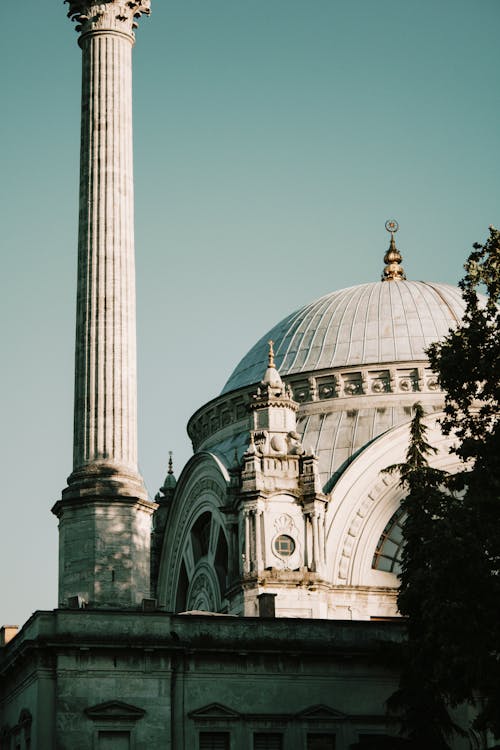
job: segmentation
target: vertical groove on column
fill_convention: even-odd
[[[133,196],[132,130],[132,109],[131,104],[123,114],[127,123],[126,132],[125,155],[125,173],[128,177],[126,185],[126,209],[127,231],[126,243],[129,247],[134,245]],[[126,317],[126,328],[127,356],[133,364],[134,368],[131,378],[127,378],[126,386],[127,398],[127,410],[136,425],[136,396],[135,391],[136,375],[135,316],[130,316],[129,311],[125,311]],[[135,283],[131,285],[131,279],[135,279],[134,254],[129,252],[126,257],[125,282],[131,292],[132,303],[135,307]],[[123,60],[122,68],[124,76],[123,84],[127,98],[132,88],[131,71],[131,62]],[[129,422],[125,438],[125,443],[128,451],[136,455],[136,431],[131,431]],[[127,53],[131,54],[130,48]]]
[[[122,421],[123,413],[121,407],[122,393],[120,372],[115,368],[113,374],[113,391],[115,395],[115,400],[113,404],[113,419],[115,426],[115,431],[112,437],[111,455],[122,455],[123,449],[119,442],[119,437],[123,428]],[[117,146],[119,142],[116,117],[112,124],[111,140],[112,146],[112,164],[115,165],[119,160],[119,149],[117,152]],[[121,332],[119,326],[119,321],[121,317],[121,309],[115,312],[113,323],[113,356],[117,355],[117,341],[121,341]],[[115,264],[113,282],[113,294],[121,293],[120,287],[121,267],[121,256],[119,252]],[[110,65],[116,77],[120,67],[118,55],[118,45],[113,41],[110,57]],[[119,233],[119,223],[116,210],[112,215],[112,230],[118,248],[121,244],[121,239]],[[114,167],[112,172],[113,184],[113,193],[119,194],[116,169]],[[119,100],[121,100],[121,92],[118,83],[117,87]]]
[[[104,416],[103,423],[103,456],[114,456],[112,445],[115,422],[114,398],[115,400],[114,375],[116,368],[116,352],[112,327],[117,298],[116,291],[114,287],[114,267],[117,260],[116,245],[116,239],[112,230],[112,223],[114,210],[112,173],[115,165],[112,145],[112,130],[115,117],[113,97],[116,73],[110,62],[111,49],[114,38],[104,37],[104,48],[103,52],[104,66],[107,70],[106,87],[103,94],[104,98],[104,111],[106,115],[104,125],[104,144],[105,162],[103,194],[104,211],[105,241],[103,264],[105,270],[104,287],[104,294],[113,300],[113,304],[104,308],[103,334],[104,342],[103,382],[102,399]]]
[[[123,231],[124,217],[124,207],[123,200],[125,175],[121,172],[116,173],[116,188],[121,198],[119,214],[116,216],[117,226],[117,242],[121,245],[125,240]],[[120,384],[121,422],[121,430],[117,437],[117,449],[122,453],[126,453],[126,444],[124,440],[124,436],[126,431],[126,423],[123,410],[127,393],[122,372],[116,374]],[[122,296],[125,292],[126,286],[124,282],[125,265],[124,258],[120,255],[120,262],[118,282],[118,287]],[[118,321],[118,334],[121,341],[125,341],[126,336],[126,332],[123,325],[124,309],[123,307],[119,310]],[[117,147],[116,152],[119,163],[124,163],[124,148],[123,141],[116,136],[116,141]],[[119,100],[123,102],[125,94],[123,84],[123,75],[120,75],[117,83]],[[115,54],[115,64],[117,68],[121,69],[122,63],[119,45],[116,45]],[[127,357],[127,353],[124,348],[122,355],[126,362]]]

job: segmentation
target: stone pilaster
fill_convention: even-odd
[[[136,19],[149,12],[150,0],[92,2],[88,0],[69,0],[69,15],[76,23],[82,55],[82,100],[76,340],[73,472],[59,502],[53,508],[60,521],[60,603],[78,594],[94,605],[130,605],[149,595],[149,547],[150,517],[156,505],[149,501],[137,464],[136,342],[132,128],[132,51]]]

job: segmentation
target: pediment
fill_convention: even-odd
[[[240,718],[241,714],[219,703],[213,703],[189,713],[190,718],[201,719],[236,719]]]
[[[319,704],[310,707],[297,714],[296,717],[300,719],[323,720],[338,721],[348,719],[347,715],[323,704]]]
[[[91,720],[106,721],[136,721],[144,716],[145,710],[120,701],[108,701],[85,709],[85,713]]]

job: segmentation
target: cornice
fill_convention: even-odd
[[[384,406],[392,406],[394,396],[399,400],[407,398],[409,405],[420,399],[441,400],[443,392],[427,360],[378,364],[377,363],[288,375],[284,380],[292,388],[294,401],[299,403],[299,417],[311,410],[327,411],[342,409],[349,410],[361,398],[367,399],[366,404],[384,402]],[[255,408],[252,399],[256,386],[252,385],[217,397],[198,409],[189,420],[187,429],[195,450],[207,445],[206,441],[225,429],[229,437],[235,424],[241,422],[243,430],[249,411]]]

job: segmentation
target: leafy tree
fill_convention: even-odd
[[[444,472],[429,466],[428,459],[437,450],[426,441],[427,428],[423,422],[424,413],[421,403],[414,405],[414,415],[410,428],[410,440],[404,463],[392,465],[385,470],[389,473],[399,472],[400,483],[407,492],[403,500],[405,545],[403,549],[398,606],[401,614],[408,617],[408,639],[399,656],[401,660],[401,674],[399,690],[389,700],[389,709],[400,714],[402,721],[402,729],[416,747],[424,747],[429,750],[449,750],[448,739],[455,730],[459,731],[452,721],[447,710],[446,699],[436,682],[435,671],[435,640],[432,635],[438,620],[437,605],[447,578],[441,546],[441,541],[450,504],[456,499],[444,490],[448,475]]]
[[[431,346],[428,352],[431,365],[446,393],[445,410],[442,429],[445,434],[453,433],[458,440],[454,451],[465,463],[464,469],[449,482],[461,495],[461,502],[448,523],[463,546],[463,561],[456,569],[457,584],[443,604],[443,611],[451,617],[457,612],[464,611],[465,622],[456,622],[448,628],[456,651],[462,650],[451,664],[438,663],[440,684],[452,704],[464,700],[478,703],[479,711],[476,727],[490,729],[496,737],[500,736],[500,382],[500,232],[491,226],[489,237],[484,245],[476,244],[465,265],[466,273],[460,284],[466,308],[462,323],[442,341]],[[486,300],[479,295],[480,290],[486,293]]]
[[[432,345],[428,351],[431,365],[445,391],[445,414],[441,426],[444,433],[457,437],[453,451],[463,462],[463,469],[453,476],[447,476],[427,465],[433,449],[426,441],[422,407],[417,404],[411,426],[411,437],[405,463],[387,469],[400,472],[401,482],[408,493],[402,504],[407,515],[400,587],[398,602],[401,613],[408,617],[408,644],[405,650],[399,691],[391,698],[390,705],[402,713],[404,728],[417,745],[431,749],[444,750],[454,727],[446,707],[466,702],[475,704],[478,711],[475,728],[490,730],[496,737],[500,736],[500,309],[500,232],[491,227],[489,238],[484,245],[476,244],[465,265],[465,275],[460,284],[466,307],[463,320],[443,341]]]

